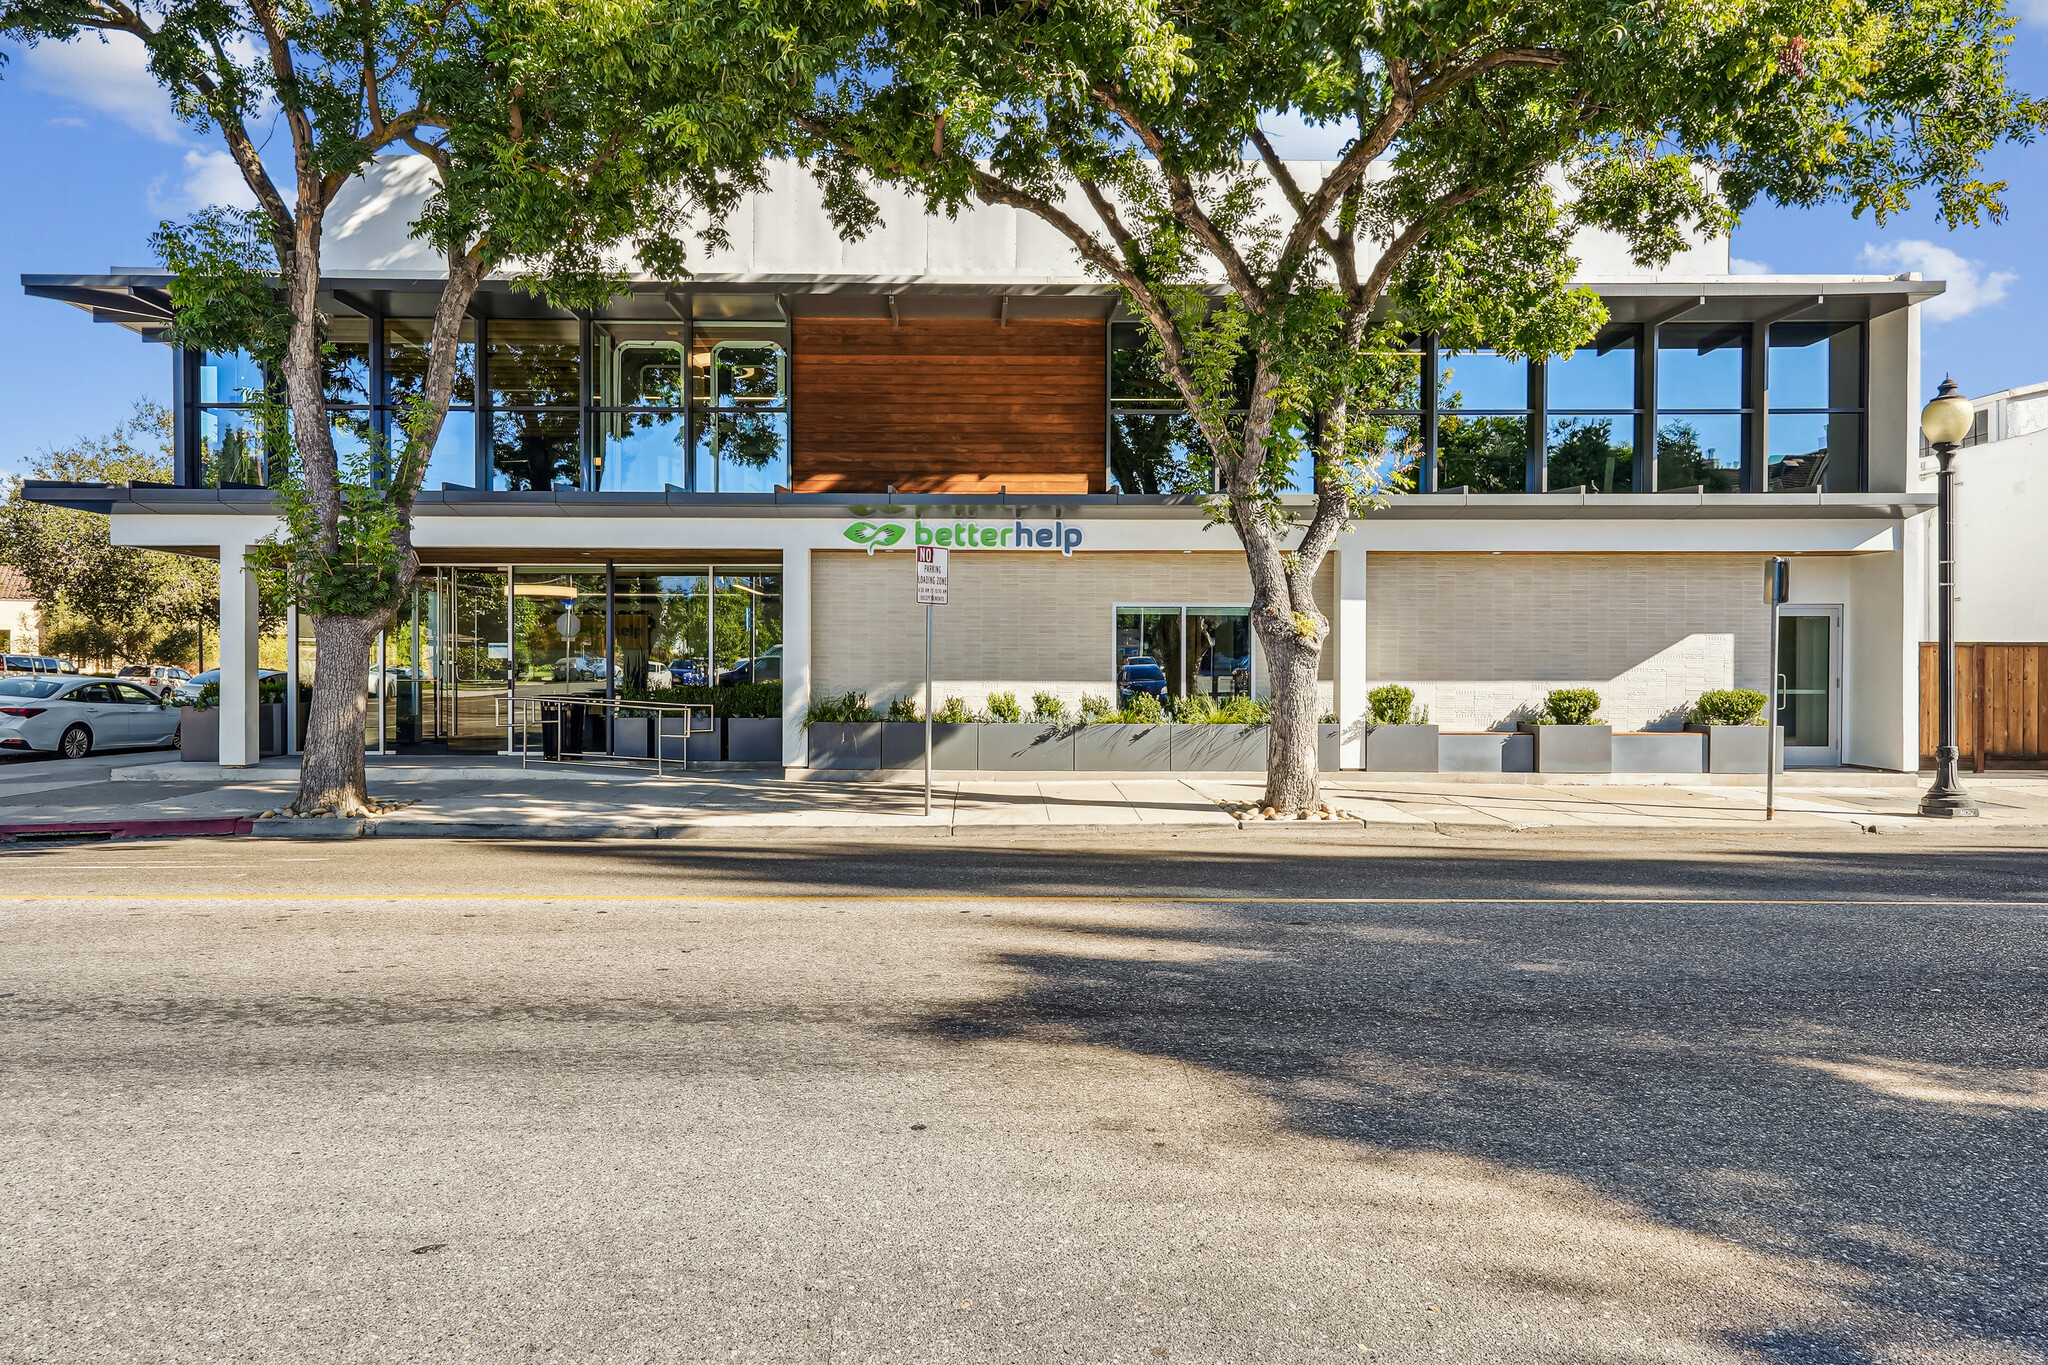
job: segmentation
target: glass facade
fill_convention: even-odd
[[[723,715],[719,689],[757,683],[780,685],[783,642],[781,572],[777,565],[617,566],[610,576],[586,566],[437,567],[426,570],[386,640],[386,738],[399,743],[423,742],[496,750],[506,746],[507,699],[598,697],[624,696],[674,687],[710,686],[710,704]]]
[[[1868,327],[1860,321],[1614,323],[1575,354],[1532,362],[1487,349],[1441,354],[1428,336],[1386,357],[1358,435],[1376,475],[1406,488],[1494,493],[1563,491],[1854,492],[1866,487]],[[452,404],[428,462],[422,487],[764,495],[789,486],[792,394],[788,328],[784,323],[679,317],[669,321],[484,318],[462,323]],[[1108,323],[1106,486],[1125,495],[1177,495],[1209,491],[1194,469],[1204,438],[1149,349],[1141,323]],[[343,452],[402,446],[406,402],[424,389],[431,320],[336,317],[330,322],[325,379]],[[275,460],[264,439],[260,403],[267,377],[247,355],[188,354],[184,363],[189,438],[180,477],[213,486],[266,486]],[[1285,492],[1313,492],[1315,428],[1280,481]],[[1240,376],[1233,420],[1242,420],[1249,374]]]

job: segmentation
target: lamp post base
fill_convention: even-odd
[[[1981,814],[1980,809],[1966,792],[1959,790],[1943,790],[1936,788],[1924,795],[1919,807],[1919,814],[1926,817],[1943,818],[1961,818],[1976,817]]]
[[[1919,805],[1919,813],[1923,816],[1937,818],[1960,818],[1977,817],[1982,812],[1957,780],[1958,748],[1946,745],[1937,748],[1935,778]]]

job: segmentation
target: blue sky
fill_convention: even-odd
[[[22,273],[91,273],[152,264],[148,240],[158,221],[245,194],[218,143],[179,125],[129,47],[87,41],[13,53],[0,75],[0,126],[15,130],[0,166],[0,319],[0,471],[18,471],[36,451],[111,429],[141,397],[168,398],[170,353],[63,305],[23,297],[17,282]],[[1757,207],[1734,236],[1737,260],[1774,273],[1887,273],[1913,269],[1950,281],[1950,294],[1924,312],[1923,377],[1930,385],[1949,372],[1973,395],[2048,379],[2048,348],[2037,320],[2048,313],[2048,265],[2039,249],[2048,215],[2048,144],[1996,152],[1989,171],[2010,182],[2006,223],[1949,233],[1924,206],[1879,228],[1838,208],[1804,211]],[[2010,57],[2014,82],[2032,94],[2048,93],[2048,0],[2020,0],[2025,15]],[[1283,153],[1308,159],[1330,155],[1329,134],[1298,129],[1282,141]]]

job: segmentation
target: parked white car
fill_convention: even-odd
[[[180,713],[138,684],[107,678],[26,677],[0,678],[0,752],[56,752],[67,758],[84,758],[96,750],[163,747],[174,743]]]

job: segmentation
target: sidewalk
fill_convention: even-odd
[[[773,773],[686,774],[657,779],[638,770],[590,766],[538,769],[485,757],[456,766],[372,758],[371,789],[379,797],[416,803],[371,821],[261,819],[296,794],[296,764],[273,759],[254,769],[228,770],[165,762],[159,753],[0,766],[0,837],[55,835],[64,827],[121,834],[190,833],[242,832],[268,837],[666,838],[771,830],[893,829],[942,835],[1061,830],[1073,834],[1197,830],[1458,833],[1601,829],[1641,831],[1802,829],[1888,833],[1994,827],[2048,830],[2048,774],[1989,774],[1966,779],[1985,814],[1976,822],[1929,821],[1914,813],[1922,783],[1903,775],[1803,773],[1777,790],[1777,819],[1766,827],[1763,787],[1674,782],[1480,782],[1343,773],[1325,779],[1326,800],[1345,816],[1308,822],[1240,821],[1239,812],[1259,796],[1262,783],[1253,776],[1076,775],[1041,781],[949,777],[934,782],[932,815],[923,815],[922,787],[911,783],[790,780]]]

